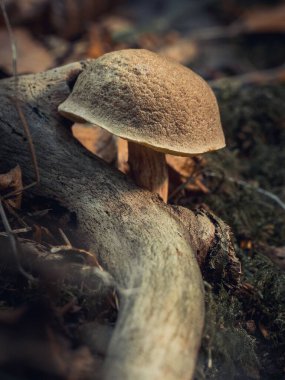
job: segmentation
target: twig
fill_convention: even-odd
[[[2,200],[4,200],[4,204],[8,212],[15,217],[20,224],[25,228],[27,228],[29,227],[27,223],[19,216],[15,210],[9,203],[10,202],[5,201],[4,198],[6,197],[2,197]]]
[[[61,251],[75,251],[79,253],[80,254],[87,256],[92,259],[97,267],[102,271],[104,271],[104,270],[100,264],[95,254],[92,253],[83,249],[73,247],[70,241],[64,232],[60,227],[59,230],[59,231],[64,241],[65,245],[55,246],[51,248],[51,253],[57,253]]]
[[[196,182],[195,181],[195,177],[190,176],[188,179],[176,188],[173,191],[169,196],[168,198],[168,202],[173,199],[176,194],[177,194],[187,186],[188,184]]]
[[[30,231],[33,229],[30,227],[25,227],[27,228],[23,228],[12,230],[11,229],[11,233],[15,234],[14,235],[22,233],[25,233]],[[6,232],[0,232],[0,236],[4,236],[6,237],[10,235]]]
[[[17,241],[15,236],[11,228],[4,209],[3,206],[1,199],[0,200],[0,213],[3,224],[6,232],[9,239],[12,250],[17,267],[19,272],[30,281],[35,281],[34,277],[32,276],[24,270],[19,261],[18,250]]]
[[[262,188],[251,185],[242,180],[237,180],[231,177],[228,177],[230,178],[226,178],[231,182],[233,182],[243,187],[248,188],[257,192],[269,198],[276,203],[285,211],[285,205],[278,196]]]
[[[3,224],[6,232],[9,238],[12,250],[14,254],[16,259],[18,259],[17,254],[17,247],[16,240],[14,236],[11,228],[6,215],[1,199],[0,200],[0,212]]]
[[[12,53],[12,65],[13,71],[15,99],[14,98],[15,105],[24,129],[29,145],[31,155],[36,177],[36,183],[40,182],[39,181],[39,171],[36,158],[35,151],[30,132],[27,122],[21,109],[19,104],[18,97],[18,86],[17,63],[17,51],[15,42],[10,22],[6,11],[6,7],[5,0],[1,0],[0,4],[2,11],[6,27],[9,35]],[[2,221],[10,242],[11,247],[15,260],[17,266],[20,273],[28,279],[34,282],[34,278],[24,270],[19,261],[18,253],[17,242],[16,238],[11,228],[8,220],[0,196],[0,213]]]
[[[168,202],[173,199],[176,194],[177,194],[182,190],[188,185],[192,183],[195,183],[196,179],[200,173],[199,168],[200,170],[201,164],[200,162],[196,162],[196,165],[191,175],[187,178],[185,182],[184,182],[172,191],[168,198]]]
[[[39,168],[37,163],[37,159],[34,146],[31,135],[29,127],[24,114],[19,103],[18,94],[18,83],[17,60],[17,50],[15,41],[12,29],[6,9],[6,0],[1,0],[0,4],[2,11],[5,23],[9,36],[12,53],[12,66],[14,82],[14,101],[17,112],[22,123],[25,134],[28,141],[32,162],[34,168],[36,181],[31,184],[24,187],[16,192],[6,195],[6,197],[17,194],[17,192],[25,190],[39,183],[40,179]]]
[[[66,246],[71,248],[72,246],[69,240],[66,235],[60,227],[59,229],[59,233],[60,231],[61,236],[66,244]]]
[[[215,39],[227,39],[235,37],[243,33],[244,29],[243,25],[238,23],[235,23],[227,27],[214,26],[202,28],[200,29],[194,30],[191,32],[191,36],[189,40],[207,41]]]
[[[269,191],[259,187],[257,187],[246,182],[245,181],[236,179],[232,177],[225,177],[226,181],[227,179],[228,181],[236,184],[249,189],[254,190],[259,193],[268,198],[269,198],[276,203],[285,211],[285,203],[276,195]],[[206,172],[205,175],[211,177],[219,177],[215,174]]]
[[[278,80],[281,81],[285,81],[285,66],[284,64],[272,69],[271,69],[255,71],[239,75],[220,78],[209,81],[208,82],[211,86],[216,85],[225,80],[229,80],[237,82],[240,84],[257,83],[261,83],[274,81]]]
[[[38,184],[38,183],[39,182],[35,181],[31,183],[22,187],[7,194],[1,197],[2,201],[3,199],[7,199],[13,196],[15,196],[24,191],[29,189],[30,188],[31,188]]]

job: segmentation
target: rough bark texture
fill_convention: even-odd
[[[165,154],[161,152],[157,152],[150,148],[142,146],[136,143],[130,142],[129,141],[128,146],[129,156],[128,161],[130,168],[130,174],[133,179],[138,186],[158,194],[162,198],[164,202],[167,202],[168,196],[168,171],[166,163]]]
[[[118,322],[109,347],[105,368],[105,379],[190,379],[193,373],[201,337],[204,315],[203,286],[199,269],[191,245],[190,236],[180,219],[179,214],[169,206],[165,205],[158,197],[138,188],[125,176],[89,154],[72,138],[68,123],[57,114],[57,106],[69,95],[70,87],[79,72],[85,67],[79,63],[70,65],[41,74],[21,77],[19,81],[19,96],[30,127],[37,154],[41,178],[41,185],[33,190],[36,194],[55,199],[75,213],[77,218],[78,232],[83,235],[91,250],[97,253],[104,268],[110,272],[121,288],[127,289],[121,296]],[[4,171],[18,163],[22,167],[24,183],[33,182],[33,172],[26,140],[13,103],[13,79],[1,80],[0,89],[0,170]],[[193,213],[189,212],[189,218],[196,219]]]

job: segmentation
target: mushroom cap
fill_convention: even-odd
[[[80,74],[70,95],[59,107],[59,113],[74,121],[84,121],[95,124],[122,138],[150,147],[158,151],[179,155],[191,155],[219,149],[225,146],[225,141],[220,119],[219,110],[215,96],[208,84],[198,75],[189,69],[175,62],[144,49],[127,49],[106,54],[90,62],[86,69]]]

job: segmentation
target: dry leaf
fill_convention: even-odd
[[[246,329],[248,332],[248,333],[252,335],[255,334],[256,330],[256,325],[254,320],[250,320],[246,321]]]
[[[61,316],[51,302],[44,299],[47,297],[42,297],[35,301],[29,300],[29,305],[20,307],[15,309],[9,309],[1,311],[0,316],[0,357],[2,368],[7,366],[7,376],[13,374],[13,366],[22,373],[28,373],[32,378],[79,380],[95,379],[102,363],[93,358],[89,349],[85,346],[78,346],[74,347],[67,338],[66,327],[62,322]]]
[[[177,177],[172,175],[170,178],[176,183],[172,183],[177,187],[181,184],[185,184],[184,188],[192,192],[203,192],[205,195],[211,191],[204,185],[201,171],[201,167],[204,163],[204,159],[200,157],[181,157],[177,156],[167,155],[166,158],[167,163],[172,170],[179,174],[180,178],[179,184],[177,181]],[[187,182],[190,178],[192,182]]]
[[[107,15],[102,19],[101,23],[102,27],[108,31],[110,35],[114,36],[125,33],[129,31],[133,28],[133,23],[128,19],[118,15]]]
[[[95,254],[80,248],[73,247],[70,245],[61,245],[59,246],[53,246],[50,250],[51,253],[59,253],[65,255],[65,254],[70,257],[70,258],[75,256],[73,255],[83,256],[81,257],[85,259],[86,264],[90,266],[94,266],[98,268],[103,271],[103,269],[98,260]]]
[[[58,35],[65,38],[69,38],[74,37],[81,33],[85,31],[88,23],[105,11],[112,5],[116,5],[119,0],[50,0],[50,5],[51,23],[54,29]]]
[[[40,243],[45,242],[45,243],[54,244],[57,242],[56,239],[49,230],[48,228],[35,224],[33,226],[33,240],[36,242]]]
[[[97,25],[92,25],[89,30],[89,44],[90,44],[87,52],[87,56],[91,58],[97,58],[102,55],[106,52],[104,45],[103,46],[102,32],[98,27]]]
[[[52,67],[54,62],[53,57],[49,54],[48,50],[31,36],[25,29],[21,28],[14,28],[13,31],[16,42],[17,50],[17,69],[19,74],[25,73],[29,73],[40,72]],[[1,48],[0,67],[6,71],[7,73],[12,74],[12,60],[11,45],[7,30],[5,29],[0,29],[0,44]]]
[[[3,324],[12,325],[17,323],[26,311],[26,307],[24,306],[22,306],[18,308],[4,308],[0,310],[0,325]]]
[[[260,331],[265,339],[268,339],[270,335],[270,332],[269,331],[262,322],[258,322],[258,326],[260,330]]]
[[[92,24],[89,29],[88,31],[89,47],[87,52],[87,56],[91,58],[97,58],[107,52],[111,51],[113,47],[111,38],[108,32],[98,24]]]
[[[102,366],[101,357],[95,357],[91,353],[88,347],[83,346],[72,351],[72,355],[68,362],[69,371],[68,376],[68,380],[89,380],[93,379],[98,380],[103,377],[100,375],[100,369]]]
[[[283,270],[285,270],[285,246],[277,247],[259,243],[257,246],[258,247],[263,250],[261,251],[268,257],[278,266]]]
[[[187,178],[193,175],[194,171],[195,171],[196,165],[195,161],[190,157],[182,157],[170,155],[167,155],[166,158],[167,164],[173,169],[177,172],[183,177]]]
[[[6,0],[6,6],[7,12],[13,21],[13,25],[15,23],[21,23],[34,20],[41,16],[47,4],[47,0]]]
[[[194,42],[187,39],[182,39],[181,37],[181,39],[169,45],[167,45],[163,47],[158,50],[158,53],[166,57],[174,60],[182,64],[186,64],[192,61],[197,55],[197,46]]]
[[[140,35],[139,35],[137,43],[140,48],[149,50],[153,51],[157,51],[159,49],[163,42],[161,37],[158,35],[154,33],[150,32],[147,32]]]
[[[245,13],[241,20],[247,30],[253,32],[285,32],[285,4],[281,4],[274,7],[259,9],[252,10]]]
[[[242,240],[240,243],[241,250],[242,249],[251,250],[253,246],[252,241],[250,240]]]
[[[72,127],[72,131],[75,138],[87,149],[96,155],[104,160],[109,163],[115,160],[116,156],[116,141],[115,136],[103,129],[97,126],[92,125],[88,124],[75,123]]]
[[[104,358],[107,354],[109,344],[115,327],[108,324],[101,323],[97,320],[91,321],[93,322],[86,323],[82,325],[79,332],[82,343],[86,345],[90,348],[93,353],[97,353]]]
[[[285,270],[285,246],[281,247],[272,247],[272,249],[270,252],[270,258],[283,270]]]
[[[0,190],[2,194],[5,194],[16,191],[20,192],[6,201],[11,206],[15,208],[20,208],[21,206],[22,194],[21,189],[23,188],[21,168],[18,164],[15,168],[11,169],[8,173],[2,174],[0,174]]]

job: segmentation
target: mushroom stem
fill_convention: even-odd
[[[165,157],[165,153],[154,151],[154,150],[136,143],[128,141],[128,148],[129,152],[128,161],[130,168],[130,174],[133,179],[137,185],[141,187],[156,193],[161,197],[164,202],[167,202],[168,196],[168,171]]]

